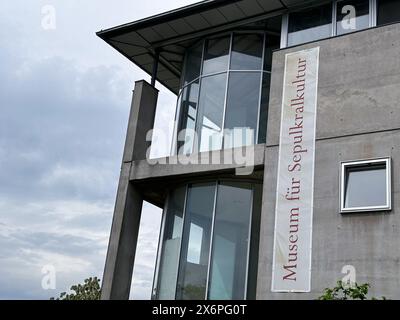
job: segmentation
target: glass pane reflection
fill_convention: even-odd
[[[351,168],[347,168],[346,177],[345,204],[345,208],[365,207],[372,206],[383,206],[387,205],[386,170],[386,165],[375,165],[371,167],[357,168],[358,167]]]
[[[215,194],[215,183],[205,184],[197,184],[190,187],[188,193],[188,198],[186,206],[185,223],[183,237],[179,275],[176,298],[186,300],[203,300],[205,296],[208,266],[212,219]]]
[[[185,88],[182,93],[181,98],[181,115],[179,123],[178,132],[178,154],[188,154],[192,153],[195,136],[194,134],[195,130],[195,126],[197,114],[197,105],[199,86],[199,81],[197,80]]]
[[[398,0],[378,0],[378,12],[377,23],[378,25],[382,25],[400,21],[400,1]]]
[[[225,124],[225,129],[230,129],[225,131],[224,136],[224,148],[240,147],[254,144],[257,126],[259,98],[261,73],[249,72],[232,72],[230,74],[229,83],[227,104]]]
[[[200,110],[202,111],[199,130],[200,134],[200,150],[201,152],[221,149],[222,143],[222,124],[223,120],[226,85],[226,73],[216,75],[203,78],[201,84],[201,90],[199,104]]]
[[[175,299],[175,292],[177,277],[179,257],[179,253],[182,233],[183,215],[185,194],[186,188],[184,187],[180,187],[170,194],[166,216],[166,221],[165,221],[163,245],[162,244],[163,251],[161,259],[159,272],[160,276],[158,284],[158,299],[171,300]]]
[[[190,82],[198,77],[199,77],[200,73],[202,54],[203,48],[203,42],[200,42],[191,48],[187,51],[185,69],[184,85],[188,84]]]
[[[219,38],[211,39],[206,42],[206,48],[203,66],[203,74],[209,74],[224,71],[226,71],[228,67],[229,54],[230,40],[230,36],[226,37]]]
[[[289,24],[288,45],[290,46],[329,37],[332,32],[332,4],[325,5],[298,12],[291,13],[289,17]]]
[[[249,233],[251,203],[252,199],[252,189],[250,184],[240,183],[231,184],[229,183],[221,183],[218,188],[217,202],[215,219],[213,247],[209,289],[209,299],[245,299],[246,276]]]
[[[339,35],[364,29],[369,27],[369,0],[353,0],[349,1],[341,1],[337,3],[337,34]]]
[[[239,35],[235,34],[233,40],[233,44],[231,62],[231,69],[236,70],[261,70],[262,59],[263,43],[263,35],[253,34],[245,34]]]

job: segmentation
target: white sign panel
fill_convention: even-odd
[[[315,137],[319,55],[319,47],[288,54],[287,53],[285,61],[284,81],[280,141],[276,202],[272,286],[272,292],[309,292],[311,288],[311,261],[313,205],[314,171]]]

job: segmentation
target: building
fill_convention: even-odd
[[[153,299],[315,299],[322,291],[344,277],[361,283],[370,282],[373,295],[400,298],[400,215],[400,112],[400,1],[391,0],[300,1],[293,0],[208,0],[135,22],[98,32],[99,37],[152,76],[151,84],[141,79],[135,85],[102,288],[102,299],[127,299],[129,295],[142,203],[146,200],[164,209],[153,292]],[[176,131],[171,156],[152,163],[145,158],[149,145],[145,135],[152,129],[157,102],[156,80],[177,94]]]

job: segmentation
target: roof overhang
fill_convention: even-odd
[[[225,31],[243,25],[284,13],[290,8],[316,1],[280,0],[207,0],[140,20],[97,32],[98,36],[150,75],[156,70],[156,80],[175,93],[179,92],[180,78],[183,66],[184,55],[187,47],[198,39],[207,35]],[[154,69],[154,61],[158,61],[158,68]]]

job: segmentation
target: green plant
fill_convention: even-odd
[[[356,282],[353,286],[341,281],[337,281],[336,287],[332,288],[326,288],[323,293],[317,300],[368,300],[368,297],[367,297],[370,286],[368,283],[363,284],[359,285]],[[386,300],[386,297],[382,297],[383,300]],[[372,300],[378,300],[373,297]]]
[[[96,277],[91,277],[84,280],[84,283],[71,286],[70,290],[74,292],[70,293],[62,292],[58,298],[50,298],[50,300],[100,300],[101,289],[100,286],[100,280]]]

